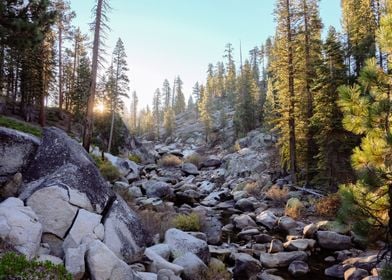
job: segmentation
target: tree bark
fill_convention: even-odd
[[[98,62],[99,48],[101,24],[103,0],[97,0],[97,6],[95,24],[94,42],[93,46],[92,69],[88,101],[87,107],[87,111],[85,121],[83,135],[83,146],[86,151],[89,152],[90,145],[91,141],[93,126],[93,117],[94,117],[93,113],[95,97],[96,85],[96,80],[98,68]]]
[[[63,87],[62,82],[62,28],[60,25],[59,32],[59,71],[59,104],[60,116],[63,108],[63,98],[64,100],[62,88]]]

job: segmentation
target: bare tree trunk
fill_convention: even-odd
[[[83,146],[88,153],[89,151],[92,134],[93,126],[93,119],[94,115],[93,114],[95,95],[96,87],[96,82],[98,67],[99,44],[100,40],[101,23],[102,11],[103,0],[97,0],[97,6],[95,24],[95,29],[93,50],[92,65],[92,70],[90,84],[89,94],[87,108],[87,112],[85,120],[83,135]]]
[[[60,27],[59,30],[59,69],[59,103],[60,117],[62,112],[63,106],[63,98],[64,100],[62,88],[63,87],[62,82],[62,43],[62,27]]]
[[[289,96],[290,100],[289,109],[289,141],[290,163],[290,173],[291,179],[294,184],[296,183],[296,144],[295,121],[294,111],[295,109],[295,102],[294,79],[293,51],[292,41],[291,18],[290,4],[290,0],[286,0],[286,8],[287,16],[286,20],[287,30],[288,55],[287,59],[288,67]]]
[[[112,152],[111,151],[112,140],[113,136],[114,124],[115,114],[114,109],[112,110],[111,123],[110,134],[109,138],[108,149],[108,153]]]

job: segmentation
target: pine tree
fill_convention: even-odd
[[[166,137],[168,137],[172,138],[175,128],[175,115],[174,110],[170,107],[165,111],[164,116],[164,125]]]
[[[200,99],[199,104],[200,118],[204,126],[206,139],[206,142],[208,142],[209,136],[212,128],[213,122],[212,118],[213,106],[213,97],[211,92],[206,88],[202,85],[200,88]]]
[[[162,96],[164,100],[164,108],[165,110],[169,108],[171,105],[171,90],[169,81],[166,78],[163,83],[162,92]]]
[[[233,56],[233,52],[234,50],[231,43],[227,43],[224,53],[224,58],[226,58],[226,66],[225,87],[225,92],[230,104],[230,105],[234,106],[236,95],[236,68]]]
[[[182,88],[183,83],[180,77],[178,76],[176,80],[176,95],[174,107],[175,114],[177,115],[185,111],[186,107],[185,98]]]
[[[113,137],[114,121],[116,113],[123,109],[123,104],[122,97],[128,97],[129,85],[129,79],[127,75],[128,68],[127,65],[125,49],[122,40],[119,38],[116,44],[115,48],[113,52],[112,71],[111,77],[113,80],[113,89],[111,92],[110,101],[111,99],[111,112],[112,116],[108,148],[108,152],[110,153],[111,146]]]
[[[333,27],[330,27],[323,48],[323,62],[317,68],[317,79],[312,90],[315,92],[314,107],[313,114],[311,121],[314,132],[316,143],[318,147],[318,153],[315,158],[317,159],[317,183],[329,186],[331,188],[335,188],[349,176],[350,170],[349,162],[347,160],[352,148],[350,144],[347,140],[353,138],[343,129],[342,122],[343,115],[337,105],[338,95],[338,87],[345,84],[346,80],[346,67],[344,63],[344,52],[337,33]]]
[[[192,95],[190,95],[188,99],[187,108],[188,111],[190,112],[194,111],[195,107],[195,104],[193,100]]]
[[[154,125],[155,129],[156,127],[156,131],[155,135],[158,140],[160,136],[160,129],[162,116],[161,105],[161,93],[159,89],[159,88],[155,90],[153,101],[153,109]]]

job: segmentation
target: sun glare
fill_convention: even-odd
[[[96,103],[95,110],[95,111],[99,113],[103,113],[105,110],[105,105],[102,103],[98,103],[97,105]]]

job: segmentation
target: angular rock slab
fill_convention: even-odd
[[[42,226],[39,222],[37,216],[30,207],[25,207],[22,201],[16,198],[9,198],[0,204],[0,238],[12,244],[16,250],[25,255],[28,259],[35,257],[40,246],[42,231]]]
[[[64,238],[66,233],[70,228],[77,212],[78,208],[70,204],[69,203],[69,198],[67,190],[58,186],[53,186],[41,189],[40,189],[32,194],[27,200],[26,204],[34,210],[43,227],[43,232],[47,233],[51,233],[61,238]]]
[[[305,252],[301,251],[295,251],[293,252],[282,252],[273,254],[263,253],[260,256],[260,260],[263,266],[269,268],[287,267],[294,261],[306,261],[308,257],[308,256]]]
[[[105,233],[104,242],[106,246],[127,263],[135,262],[141,259],[144,253],[144,249],[151,241],[150,235],[144,230],[140,220],[136,213],[132,211],[121,197],[118,196],[111,206],[105,217],[104,222]]]

